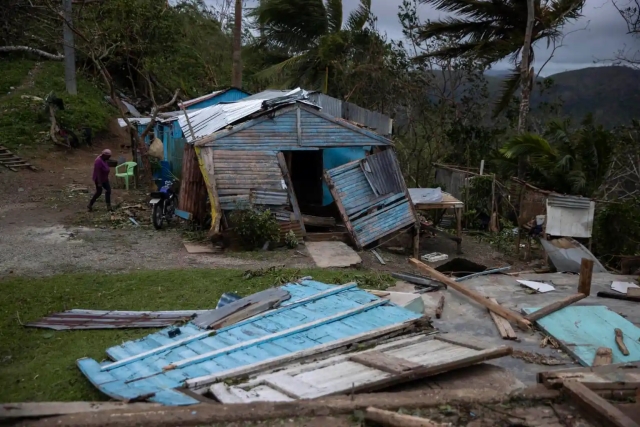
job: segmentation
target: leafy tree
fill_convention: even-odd
[[[570,129],[570,120],[550,122],[543,136],[528,133],[515,136],[499,150],[502,159],[498,160],[505,175],[512,175],[517,167],[515,160],[525,155],[531,160],[527,179],[535,185],[547,190],[590,197],[594,195],[605,181],[613,158],[614,134],[593,122],[592,116],[588,116],[577,130]]]

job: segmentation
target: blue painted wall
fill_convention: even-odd
[[[328,170],[365,157],[367,152],[370,151],[371,147],[346,147],[344,148],[330,148],[323,150],[323,169]],[[326,183],[323,180],[323,206],[327,206],[333,202],[333,198]]]
[[[211,98],[189,106],[185,109],[190,110],[200,109],[215,105],[224,102],[233,102],[238,101],[251,95],[250,94],[235,88],[232,88],[222,93]]]

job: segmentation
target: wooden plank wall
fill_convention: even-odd
[[[206,203],[207,191],[205,182],[201,171],[199,165],[195,150],[192,144],[184,144],[184,152],[182,158],[182,176],[180,186],[179,205],[179,209],[192,214],[193,220],[198,223],[202,223],[206,215]]]

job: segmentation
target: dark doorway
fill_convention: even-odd
[[[291,178],[298,202],[302,210],[305,211],[307,207],[318,207],[322,205],[323,192],[322,188],[323,178],[323,158],[321,149],[312,151],[294,151],[285,153]]]

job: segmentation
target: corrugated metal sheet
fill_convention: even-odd
[[[581,259],[586,258],[594,261],[593,273],[606,273],[607,271],[594,255],[585,247],[577,241],[571,238],[562,238],[553,240],[540,239],[540,242],[555,268],[559,272],[569,272],[580,273]]]
[[[236,88],[226,88],[228,89],[213,92],[209,94],[186,101],[181,105],[188,110],[191,110],[204,108],[225,102],[236,102],[249,96],[251,94]]]
[[[464,200],[465,196],[463,192],[468,174],[462,172],[449,169],[440,168],[436,168],[435,175],[435,183],[437,184],[447,192],[459,200]]]
[[[211,310],[156,311],[114,311],[92,310],[74,309],[63,312],[51,314],[34,322],[28,323],[24,326],[60,330],[99,329],[140,328],[156,328],[170,325],[190,319],[198,315],[204,315]]]
[[[383,136],[391,135],[392,131],[392,120],[389,116],[363,108],[354,104],[337,99],[318,92],[314,92],[309,95],[309,99],[322,108],[322,111],[333,116],[354,122],[364,126]]]
[[[550,194],[547,198],[547,202],[548,206],[558,207],[560,208],[581,209],[586,210],[590,209],[591,199],[583,197],[575,196],[564,195],[554,194]]]
[[[390,135],[392,132],[392,119],[389,117],[380,113],[368,110],[348,102],[343,102],[343,118],[363,125],[382,135]]]
[[[321,345],[367,332],[417,319],[420,315],[394,305],[352,285],[333,286],[310,280],[300,280],[300,283],[286,285],[281,287],[291,294],[291,299],[283,303],[281,307],[221,329],[214,336],[190,323],[180,327],[181,335],[169,339],[167,328],[139,340],[127,342],[108,349],[107,354],[119,364],[109,367],[109,362],[102,363],[90,358],[79,359],[77,363],[83,374],[102,392],[115,400],[138,399],[142,396],[150,396],[147,400],[168,405],[183,405],[198,404],[197,400],[175,390],[178,386],[196,387],[202,377],[209,378],[235,368],[244,367],[302,350],[315,348]]]
[[[268,100],[284,96],[291,92],[291,90],[266,90],[247,97],[242,100],[250,101],[257,100]]]
[[[364,173],[377,195],[390,194],[396,194],[404,191],[404,181],[393,150],[386,150],[372,156],[369,156],[361,163]]]
[[[556,200],[559,200],[550,194],[547,199],[545,226],[545,233],[554,236],[560,236],[584,238],[590,238],[592,234],[595,210],[595,203],[587,199],[582,199],[579,204],[572,201],[566,203],[561,199],[561,206],[551,203],[552,197]],[[586,200],[586,208],[582,208],[584,200]]]
[[[242,100],[237,102],[226,104],[219,104],[204,108],[186,112],[194,134],[192,135],[186,116],[179,116],[179,122],[185,136],[191,141],[210,135],[224,128],[229,125],[249,116],[263,109],[264,100],[259,99],[255,100]],[[286,94],[283,98],[286,98],[285,103],[294,103],[298,100],[307,98],[307,93],[299,88]],[[278,104],[278,97],[270,100],[270,108]]]
[[[385,151],[344,165],[325,172],[325,178],[335,200],[344,222],[348,225],[348,229],[359,249],[374,241],[415,223],[417,219],[412,206],[406,195],[406,186],[402,177],[398,163],[392,150]]]
[[[318,92],[309,94],[309,99],[322,108],[323,112],[339,118],[345,118],[343,115],[343,101],[339,99],[328,96]]]

